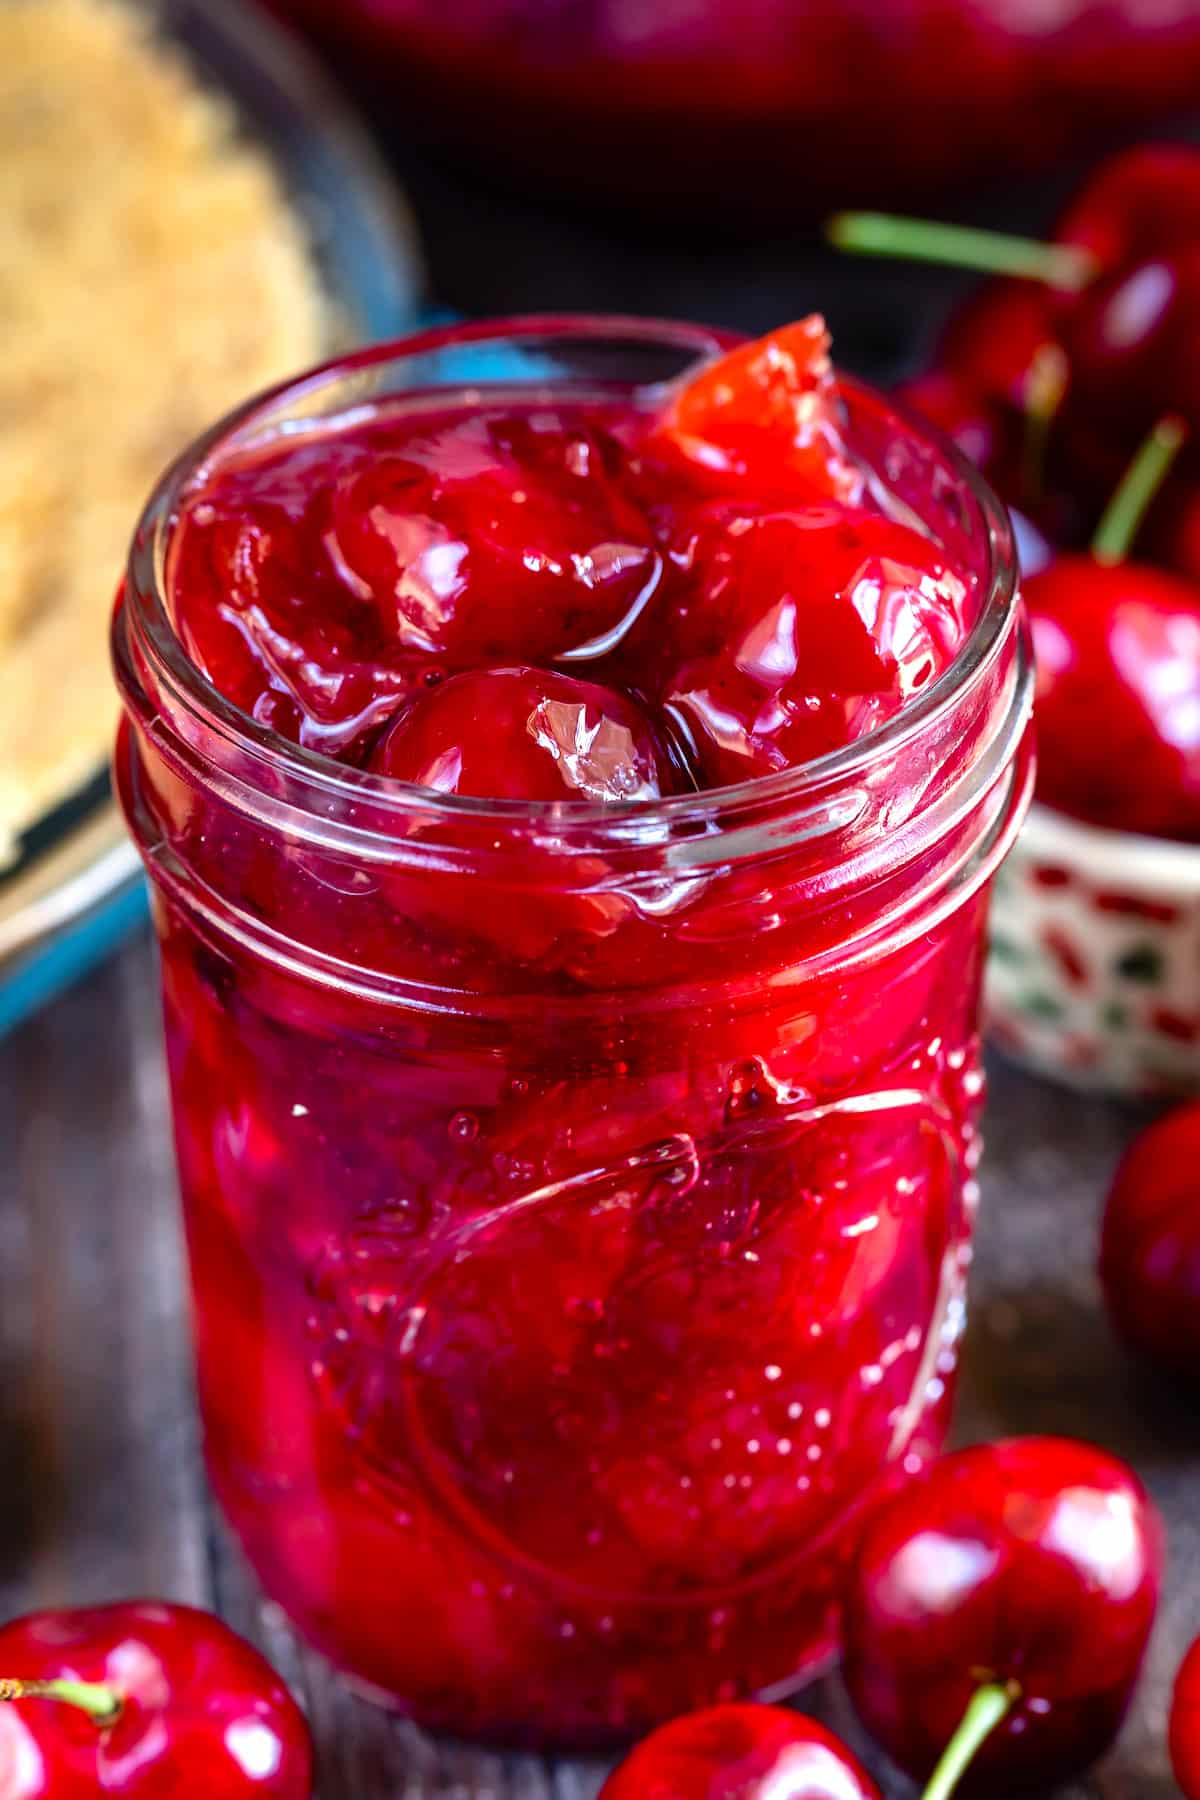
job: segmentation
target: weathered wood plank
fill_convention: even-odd
[[[84,1602],[145,1589],[202,1602],[207,1592],[204,1501],[192,1404],[186,1316],[150,957],[142,943],[0,1045],[0,1084],[6,1109],[5,1154],[0,1179],[0,1307],[4,1404],[5,1517],[20,1533],[4,1532],[10,1555],[0,1598],[7,1608],[72,1598]]]

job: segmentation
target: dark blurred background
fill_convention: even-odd
[[[881,263],[855,264],[823,247],[819,224],[837,206],[898,207],[1042,234],[1097,152],[1154,132],[1188,136],[1192,109],[1200,113],[1200,4],[1081,0],[1054,7],[1032,0],[349,0],[272,0],[277,11],[307,32],[362,102],[417,208],[439,302],[469,313],[591,308],[682,315],[756,332],[818,306],[828,314],[840,362],[878,380],[905,373],[925,355],[940,319],[972,278]]]

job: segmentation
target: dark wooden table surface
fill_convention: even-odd
[[[600,1766],[498,1758],[482,1751],[433,1743],[349,1695],[316,1658],[298,1649],[277,1610],[260,1603],[224,1539],[206,1494],[190,1380],[186,1307],[151,946],[144,937],[0,1046],[0,1617],[31,1607],[150,1592],[215,1607],[262,1645],[307,1703],[322,1752],[322,1800],[590,1800]],[[1137,1120],[1110,1105],[1070,1095],[999,1065],[992,1072],[981,1228],[957,1435],[962,1440],[1035,1430],[1088,1435],[1132,1459],[1168,1517],[1172,1558],[1167,1592],[1140,1700],[1117,1750],[1071,1800],[1164,1800],[1175,1793],[1163,1752],[1164,1709],[1173,1667],[1200,1624],[1200,1414],[1134,1372],[1108,1337],[1092,1273],[1098,1207],[1113,1161]],[[853,1731],[834,1679],[805,1699],[838,1727]]]

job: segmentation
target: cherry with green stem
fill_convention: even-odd
[[[1200,840],[1200,589],[1189,579],[1127,558],[1146,513],[1186,439],[1182,422],[1168,417],[1150,433],[1104,512],[1089,552],[1061,557],[1026,581],[1024,592],[1034,640],[1040,753],[1037,794],[1045,805],[1103,828],[1192,841]]]
[[[1123,458],[1168,407],[1180,412],[1194,430],[1200,430],[1200,374],[1192,347],[1200,311],[1200,251],[1193,226],[1200,200],[1200,152],[1188,146],[1151,146],[1110,159],[1080,191],[1049,241],[928,220],[874,213],[839,213],[826,226],[831,243],[851,253],[941,264],[997,277],[951,326],[941,355],[991,389],[992,372],[999,363],[1006,395],[1031,367],[1040,345],[1030,338],[1028,314],[1032,308],[1036,331],[1059,349],[1069,381],[1060,383],[1052,417],[1064,413],[1063,476],[1077,500],[1094,501],[1095,445],[1101,443]]]
[[[96,1608],[31,1614],[0,1626],[0,1669],[22,1671],[0,1677],[0,1788],[5,1800],[88,1800],[100,1793],[158,1800],[181,1794],[203,1794],[206,1800],[311,1800],[313,1749],[303,1716],[281,1680],[258,1653],[217,1619],[196,1609],[144,1600]]]
[[[608,1777],[599,1800],[717,1800],[881,1800],[877,1786],[845,1745],[821,1725],[801,1714],[777,1706],[747,1703],[718,1705],[680,1716],[655,1730],[631,1751]]]
[[[1132,1470],[1100,1449],[1066,1440],[1029,1437],[949,1455],[899,1490],[869,1520],[848,1579],[844,1613],[845,1683],[865,1727],[895,1762],[926,1786],[924,1800],[970,1800],[1050,1788],[1087,1768],[1115,1738],[1134,1688],[1155,1614],[1161,1573],[1161,1530],[1153,1507]]]

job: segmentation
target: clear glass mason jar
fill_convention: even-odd
[[[879,732],[810,766],[740,786],[608,809],[446,797],[333,764],[270,733],[225,701],[190,662],[169,621],[177,501],[232,447],[411,391],[538,387],[635,395],[721,346],[700,328],[621,320],[530,321],[452,329],[360,355],[254,404],[205,440],[166,477],[140,523],[113,634],[125,711],[116,760],[120,797],[152,878],[208,1464],[217,1494],[264,1587],[333,1661],[428,1724],[475,1736],[578,1745],[612,1740],[698,1702],[796,1686],[834,1646],[839,1568],[864,1505],[934,1452],[943,1434],[963,1316],[981,1082],[977,1014],[988,883],[1028,798],[1030,665],[1005,514],[965,461],[868,390],[844,384],[852,441],[896,497],[939,538],[976,593],[977,621],[952,668]]]

